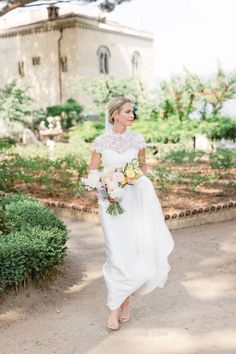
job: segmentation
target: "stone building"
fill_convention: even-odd
[[[107,21],[102,18],[72,13],[61,14],[58,7],[51,5],[45,9],[44,18],[30,23],[4,29],[0,33],[0,60],[1,64],[0,87],[13,78],[17,78],[31,85],[31,95],[36,101],[36,107],[42,107],[61,102],[72,96],[68,89],[69,80],[77,76],[84,77],[95,77],[109,74],[114,76],[123,77],[138,76],[147,88],[151,88],[153,84],[153,37],[151,33],[138,30],[120,25],[114,22]],[[74,98],[79,99],[79,95],[72,94]]]

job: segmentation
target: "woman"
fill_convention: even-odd
[[[88,171],[98,169],[101,162],[104,168],[121,166],[136,157],[140,158],[140,168],[144,174],[138,178],[134,185],[125,185],[121,203],[126,212],[119,215],[111,215],[106,212],[107,200],[99,199],[99,217],[105,240],[107,260],[103,266],[103,274],[108,291],[107,302],[110,312],[106,325],[110,329],[119,329],[119,323],[126,322],[130,319],[129,305],[130,295],[139,296],[149,293],[157,287],[164,287],[170,268],[167,258],[174,247],[174,241],[165,223],[160,203],[152,183],[146,175],[147,171],[145,153],[145,141],[141,135],[129,129],[134,120],[133,106],[131,100],[125,97],[115,97],[108,106],[108,114],[106,122],[106,131],[95,139]]]

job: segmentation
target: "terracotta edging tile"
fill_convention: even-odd
[[[164,214],[164,219],[166,220],[175,219],[179,219],[183,220],[183,219],[191,217],[191,216],[204,213],[204,214],[209,213],[216,213],[221,210],[226,209],[236,208],[236,201],[228,201],[230,202],[222,203],[223,202],[216,204],[208,205],[197,208],[195,208],[183,210],[179,212],[168,213]],[[49,206],[53,207],[57,207],[67,209],[71,209],[80,211],[86,213],[94,214],[98,214],[99,210],[98,208],[94,208],[75,203],[63,202],[45,198],[41,198],[31,197],[35,199],[36,199]],[[5,193],[5,195],[12,194],[10,193]]]
[[[204,214],[208,213],[217,212],[223,209],[231,208],[236,207],[236,201],[231,201],[227,203],[221,203],[203,206],[198,208],[187,209],[183,211],[164,214],[164,216],[165,220],[182,218],[181,219],[195,215],[204,213]],[[37,199],[45,204],[49,206],[78,210],[82,212],[93,214],[98,214],[98,208],[94,208],[87,206],[82,205],[73,203],[62,202],[49,199],[35,198]]]

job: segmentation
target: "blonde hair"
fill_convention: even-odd
[[[128,103],[132,103],[132,102],[129,98],[121,96],[119,96],[114,98],[113,98],[108,105],[108,121],[112,124],[114,124],[114,119],[113,115],[115,111],[121,112],[120,111],[121,109],[124,104],[130,102]]]

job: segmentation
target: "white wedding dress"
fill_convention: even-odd
[[[107,305],[110,310],[117,309],[128,295],[140,296],[151,292],[157,287],[162,288],[167,280],[170,267],[168,263],[168,256],[172,251],[174,247],[174,242],[166,224],[160,203],[152,183],[148,177],[143,175],[136,181],[134,185],[124,185],[125,190],[120,203],[125,209],[124,213],[116,216],[110,215],[105,211],[109,203],[105,200],[99,199],[99,217],[105,239],[105,243],[107,259],[103,267],[102,271],[108,291],[107,300]],[[144,139],[141,135],[133,131],[127,129],[122,133],[106,132],[96,138],[93,144],[93,149],[101,154],[103,167],[114,167],[123,165],[127,162],[138,156],[139,149],[146,147]]]

